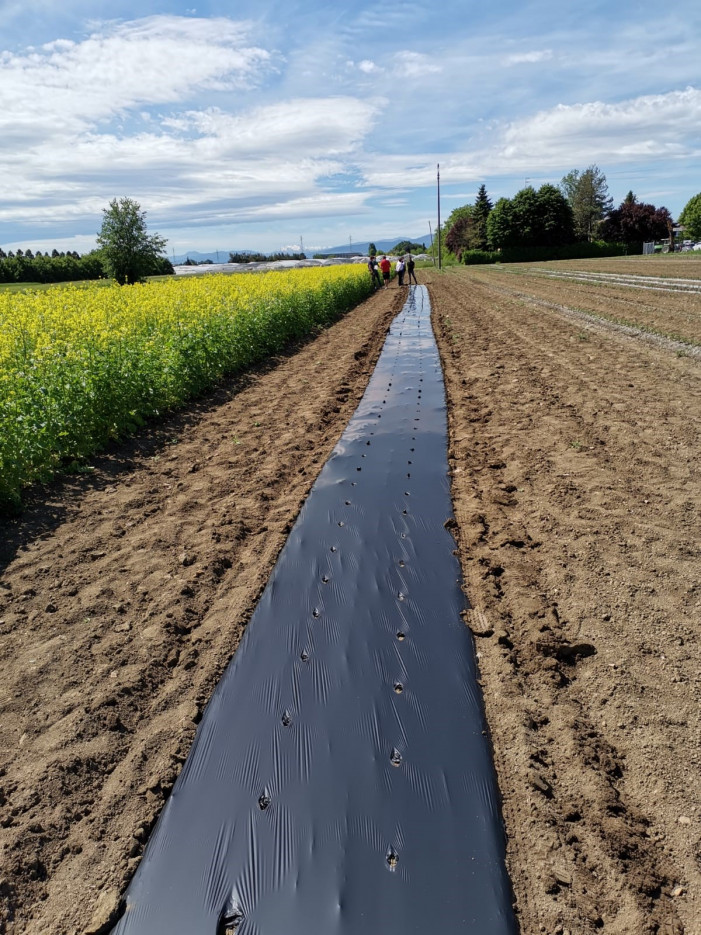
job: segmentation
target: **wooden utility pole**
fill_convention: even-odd
[[[440,167],[437,163],[437,203],[438,225],[438,265],[439,271],[442,267],[441,250],[441,226],[440,203]]]

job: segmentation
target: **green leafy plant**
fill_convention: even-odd
[[[247,276],[212,276],[164,280],[131,288],[63,287],[29,293],[0,293],[0,505],[17,507],[24,484],[47,480],[67,463],[81,463],[109,440],[134,432],[146,422],[200,394],[227,375],[240,372],[322,326],[326,326],[370,294],[373,286],[364,266],[343,266]]]

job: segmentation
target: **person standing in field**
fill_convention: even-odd
[[[403,257],[399,257],[396,262],[396,270],[398,278],[398,286],[401,287],[404,285],[404,278],[405,266]]]
[[[377,260],[374,254],[369,257],[368,265],[368,269],[371,275],[373,287],[379,288],[382,284],[379,273]]]
[[[382,272],[383,279],[384,283],[384,288],[389,287],[391,265],[389,260],[387,259],[386,255],[384,255],[379,265]]]
[[[413,276],[414,283],[418,285],[414,271],[415,267],[415,263],[410,253],[407,260],[407,271],[408,277],[407,284],[410,285]]]

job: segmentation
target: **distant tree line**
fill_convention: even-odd
[[[111,201],[108,208],[104,209],[102,226],[97,235],[98,249],[81,256],[76,251],[59,252],[55,249],[49,254],[29,249],[4,252],[0,247],[0,283],[50,283],[110,278],[122,285],[142,281],[146,276],[174,274],[173,266],[163,253],[167,241],[158,234],[149,234],[146,225],[146,214],[133,199],[122,197]]]
[[[667,208],[640,202],[632,190],[616,209],[609,194],[605,174],[593,164],[583,171],[575,169],[565,175],[558,186],[546,184],[537,189],[527,185],[512,198],[501,198],[493,204],[483,183],[480,187],[474,203],[454,208],[443,229],[445,247],[461,262],[488,262],[609,255],[613,253],[641,253],[643,242],[667,239],[673,244],[674,222]],[[684,210],[691,217],[694,212],[693,199]],[[697,211],[701,214],[701,195]]]
[[[304,260],[308,258],[305,253],[286,253],[280,252],[268,254],[249,252],[237,253],[239,252],[229,252],[229,263],[240,263],[271,262],[281,260]],[[188,263],[192,264],[188,258]],[[205,263],[212,261],[204,261]]]
[[[402,256],[406,254],[414,254],[427,252],[425,243],[412,242],[408,240],[404,240],[397,243],[386,251],[382,251],[383,255]],[[361,253],[354,251],[353,252],[337,253],[320,253],[314,254],[314,259],[326,259],[330,257],[346,257],[353,256],[358,257],[362,255]],[[368,244],[368,256],[374,257],[378,255],[378,249],[373,241]]]
[[[399,242],[388,251],[391,255],[400,256],[411,253],[412,254],[426,252],[426,247],[424,243],[418,243],[405,240]]]
[[[62,282],[102,278],[105,274],[102,262],[96,250],[82,256],[75,251],[59,252],[54,249],[51,254],[38,251],[34,254],[30,249],[5,252],[0,247],[0,283],[19,283],[23,282],[40,283]]]
[[[0,283],[52,283],[109,278],[104,255],[99,249],[82,255],[74,251],[60,252],[55,249],[50,253],[34,252],[30,249],[4,252],[0,247]],[[158,257],[152,265],[150,275],[165,275],[173,273],[172,263],[165,257]]]

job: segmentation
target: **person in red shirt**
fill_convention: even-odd
[[[389,260],[384,255],[379,265],[382,272],[384,283],[384,288],[387,288],[389,286],[391,265]]]

